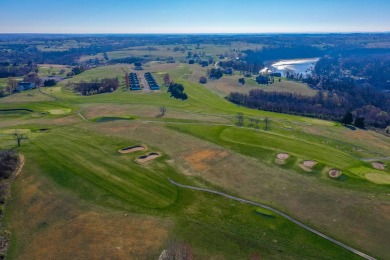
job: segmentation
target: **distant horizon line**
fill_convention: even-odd
[[[0,32],[0,35],[253,35],[292,34],[290,35],[297,34],[357,34],[389,34],[390,31],[344,31],[340,32],[328,31],[308,32],[302,31],[300,32],[228,32],[230,33],[224,32],[209,32],[205,33],[197,32],[189,32],[191,33],[181,32],[138,32],[112,33],[108,33],[98,32],[94,33],[70,32],[65,33],[47,32]]]

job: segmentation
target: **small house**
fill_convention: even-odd
[[[279,72],[275,72],[268,74],[272,77],[282,77],[282,74]]]
[[[27,82],[19,82],[16,88],[16,90],[20,92],[21,91],[30,90],[36,88],[35,83]]]

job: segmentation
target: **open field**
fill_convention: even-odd
[[[43,64],[39,64],[38,66],[39,72],[38,70],[38,75],[41,77],[46,77],[58,75],[61,76],[66,76],[67,73],[70,72],[69,66],[61,65]],[[63,72],[62,74],[59,72]]]
[[[161,45],[141,46],[131,47],[121,51],[117,51],[107,52],[110,59],[119,59],[131,57],[147,57],[155,59],[164,59],[171,57],[178,61],[186,58],[188,52],[203,54],[205,58],[208,56],[212,57],[218,61],[219,55],[224,55],[234,53],[239,50],[246,49],[250,49],[254,50],[263,48],[265,46],[261,44],[253,44],[240,42],[236,42],[230,45],[219,45],[203,44],[199,46],[189,44],[179,45]],[[174,51],[175,47],[184,48],[184,50]]]
[[[33,112],[14,110],[0,113],[0,148],[12,148],[16,144],[10,135],[17,129],[27,131],[29,138],[17,150],[25,156],[25,167],[13,186],[13,195],[6,212],[6,224],[12,235],[9,259],[41,258],[45,256],[52,259],[118,258],[155,259],[175,241],[189,244],[196,259],[247,259],[256,252],[266,259],[353,259],[358,257],[280,217],[255,207],[210,194],[205,194],[176,187],[169,182],[168,178],[188,185],[213,189],[269,205],[346,244],[375,257],[387,259],[390,255],[386,242],[389,236],[390,206],[389,166],[380,171],[360,158],[390,157],[390,139],[371,131],[353,131],[333,122],[248,109],[227,102],[222,96],[234,88],[250,88],[233,86],[234,76],[202,86],[196,81],[203,69],[199,65],[173,64],[150,64],[142,73],[150,70],[160,84],[164,73],[169,73],[173,80],[184,85],[190,99],[183,101],[170,98],[166,87],[155,93],[131,92],[124,88],[124,73],[131,70],[126,64],[101,67],[84,72],[51,88],[43,88],[44,95],[35,89],[0,99],[0,109],[28,109]],[[121,86],[116,92],[83,97],[66,88],[67,83],[104,77],[119,77]],[[141,164],[135,159],[152,151],[162,156]],[[312,94],[301,86],[283,85],[294,83],[282,81],[275,89],[302,89],[302,93]],[[119,153],[120,148],[143,145],[148,149],[126,154]],[[343,172],[339,179],[329,178],[328,173],[333,167]],[[283,165],[278,165],[275,160],[278,153],[289,154]],[[236,126],[236,113],[244,113],[244,127]],[[302,169],[301,164],[309,160],[317,161],[309,170]],[[259,130],[250,125],[249,118],[260,118]],[[165,117],[157,117],[160,106],[166,106],[167,110]],[[264,117],[270,118],[271,126],[268,132],[264,130]]]

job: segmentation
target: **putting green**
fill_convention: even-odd
[[[374,173],[367,173],[366,175],[365,173],[365,178],[368,180],[377,184],[390,184],[390,175],[386,174]]]
[[[0,130],[0,134],[15,134],[13,133],[17,132],[21,134],[26,134],[31,133],[31,129],[7,129],[3,130]]]
[[[71,109],[52,109],[47,111],[52,115],[56,115],[69,114],[71,111]]]

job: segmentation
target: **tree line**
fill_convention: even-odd
[[[381,54],[371,54],[363,55],[363,53],[346,56],[347,55],[329,55],[322,58],[317,62],[314,71],[314,75],[308,80],[310,80],[309,84],[314,85],[323,85],[322,88],[332,88],[332,86],[335,82],[348,80],[353,81],[355,85],[366,86],[370,86],[376,89],[390,90],[390,51],[384,52]]]
[[[74,83],[74,90],[82,94],[83,95],[92,95],[104,93],[111,92],[115,91],[119,86],[119,82],[118,78],[104,78],[99,80],[97,79],[93,80],[89,82],[82,81],[78,83]]]
[[[384,98],[383,102],[377,102],[377,106],[373,105],[369,98],[365,96],[363,91],[359,92],[355,92],[355,97],[348,93],[342,92],[343,93],[319,91],[316,95],[312,97],[299,94],[279,92],[269,92],[259,89],[249,91],[249,94],[236,93],[232,93],[226,98],[231,102],[251,108],[275,112],[299,115],[324,119],[329,120],[340,121],[348,111],[352,112],[355,118],[364,118],[365,124],[376,127],[384,128],[390,124],[390,98]]]
[[[258,74],[261,69],[265,67],[262,61],[254,61],[252,62],[244,60],[231,60],[227,61],[221,61],[217,64],[221,67],[225,69],[232,68],[235,70],[245,73],[254,74]]]
[[[19,65],[15,63],[16,64],[11,65],[7,62],[3,62],[0,66],[0,78],[17,77],[23,76],[26,75],[31,72],[38,72],[38,66],[35,64],[31,62],[25,65]]]

